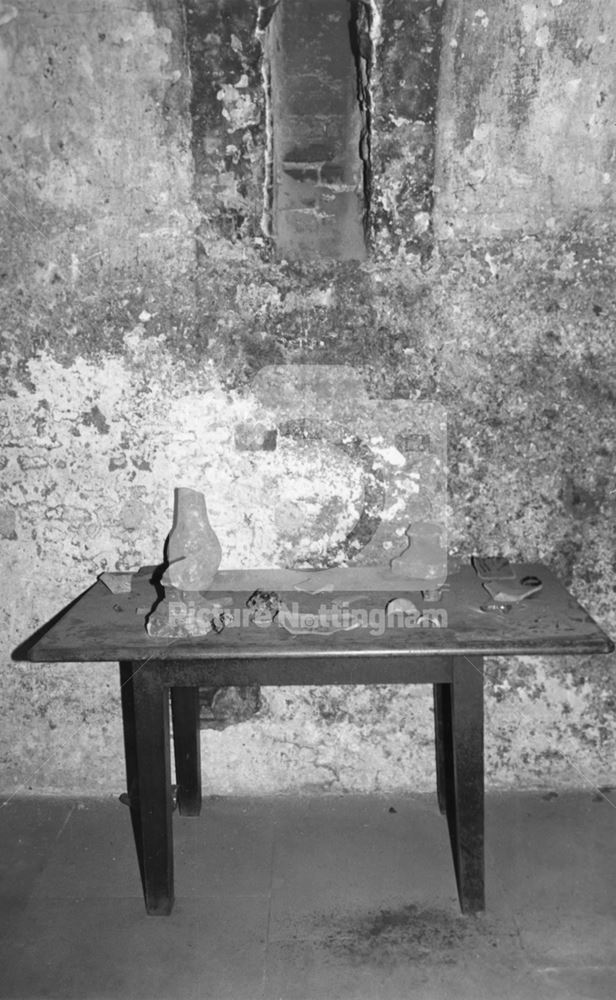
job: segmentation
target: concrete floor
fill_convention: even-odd
[[[531,793],[487,797],[487,913],[477,918],[460,917],[445,822],[431,797],[346,797],[206,800],[201,818],[175,817],[176,902],[172,917],[145,917],[128,810],[116,800],[12,799],[0,811],[0,998],[198,1000],[488,1000],[611,1000],[616,994],[616,797],[591,791],[578,794]]]

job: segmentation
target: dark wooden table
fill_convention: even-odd
[[[136,574],[129,593],[111,593],[100,580],[19,649],[15,656],[37,662],[120,661],[120,667],[128,795],[148,915],[169,915],[174,901],[169,705],[172,717],[178,809],[181,816],[197,816],[201,808],[199,686],[278,685],[432,684],[434,690],[437,790],[439,807],[447,818],[461,909],[470,913],[484,910],[483,658],[487,656],[607,653],[614,644],[544,566],[515,567],[519,575],[534,574],[544,582],[542,591],[514,606],[507,615],[480,611],[490,599],[470,565],[451,575],[439,601],[425,604],[420,593],[407,594],[419,608],[447,627],[383,626],[383,607],[395,594],[386,582],[374,590],[338,589],[335,596],[352,600],[352,606],[373,609],[373,625],[327,635],[293,635],[275,623],[263,629],[249,623],[194,639],[151,639],[144,630],[145,611],[157,597],[148,572]],[[278,590],[289,604],[297,600],[305,612],[333,602],[333,594],[309,595],[292,590],[292,573],[269,571],[219,572],[211,590],[239,610],[256,587]]]

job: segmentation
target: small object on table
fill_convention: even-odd
[[[413,617],[416,622],[419,618],[421,613],[412,600],[405,598],[394,598],[387,603],[385,609],[387,619],[396,617],[401,615],[407,617]]]
[[[510,612],[512,608],[511,604],[503,602],[492,601],[480,606],[479,610],[485,613],[492,613],[505,614]]]
[[[346,632],[362,626],[365,622],[361,614],[361,609],[353,609],[347,606],[334,603],[330,609],[322,608],[317,612],[306,611],[302,612],[296,608],[290,609],[283,603],[278,614],[277,623],[289,633],[296,636],[307,635],[329,636],[339,632]]]
[[[209,522],[204,495],[190,488],[175,488],[174,522],[165,547],[165,562],[160,582],[164,590],[164,597],[155,604],[146,621],[146,630],[152,638],[183,638],[204,636],[212,631],[221,632],[227,620],[221,606],[214,603],[207,597],[207,591],[213,582],[221,560],[221,546]]]
[[[171,586],[183,591],[196,592],[206,592],[211,585],[221,562],[222,552],[219,541],[209,522],[205,499],[202,493],[190,488],[175,488],[174,522],[166,544],[166,567],[161,582],[164,587]]]
[[[515,580],[510,582],[488,581],[484,582],[483,586],[488,592],[494,601],[501,603],[515,604],[541,591],[543,586],[540,580],[534,585],[524,584],[520,581]]]
[[[250,609],[250,621],[258,627],[267,627],[272,624],[280,609],[280,599],[277,593],[273,591],[269,592],[258,589],[253,592],[246,602],[246,606]]]
[[[233,615],[224,609],[221,603],[205,595],[192,591],[182,591],[168,586],[165,591],[165,598],[157,604],[147,618],[146,630],[152,638],[179,638],[202,637],[213,631],[217,633],[221,632],[225,626],[233,621]]]
[[[439,524],[432,522],[418,522],[408,526],[406,534],[409,541],[406,549],[390,561],[390,567],[393,575],[400,578],[425,581],[426,585],[433,580],[437,584],[444,581],[447,575],[447,554],[441,540],[442,530]]]
[[[112,594],[127,593],[131,592],[133,573],[109,572],[104,572],[99,574],[98,578],[107,588]]]

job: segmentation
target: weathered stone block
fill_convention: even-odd
[[[345,175],[346,173],[345,166],[341,164],[329,163],[322,166],[319,173],[321,182],[326,184],[341,183],[345,182],[346,178]],[[357,168],[354,172],[357,173]]]
[[[613,227],[616,194],[613,159],[616,106],[616,8],[610,0],[569,0],[565,3],[522,4],[509,0],[480,16],[474,3],[464,0],[448,6],[442,59],[437,157],[435,224],[441,240],[457,235],[497,236],[530,230],[537,233],[564,230],[583,219],[586,230],[600,232]]]
[[[234,438],[235,446],[238,451],[275,451],[277,443],[277,429],[269,427],[260,422],[255,423],[244,423],[235,428]]]
[[[285,165],[291,163],[320,163],[331,160],[335,155],[330,143],[318,142],[309,142],[303,145],[297,145],[284,154]]]
[[[17,520],[15,507],[10,506],[2,506],[0,509],[0,537],[14,542],[18,538],[17,531]]]
[[[319,177],[319,170],[315,167],[305,167],[297,165],[289,165],[286,161],[283,165],[284,173],[292,180],[302,183],[309,182],[315,183]]]

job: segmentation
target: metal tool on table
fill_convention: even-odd
[[[542,580],[534,575],[527,575],[517,580],[514,569],[506,558],[501,556],[491,557],[483,557],[473,556],[472,564],[484,588],[493,600],[480,607],[480,611],[505,614],[510,612],[513,606],[539,592],[543,586]]]

